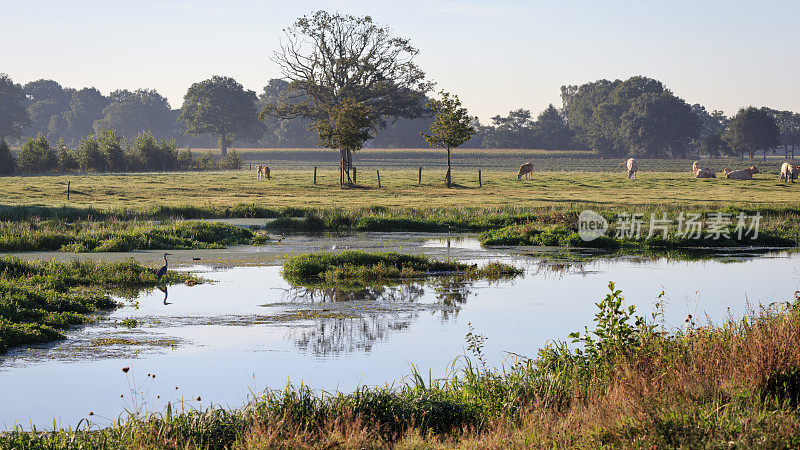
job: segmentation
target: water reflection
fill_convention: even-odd
[[[155,287],[164,294],[163,303],[164,305],[168,305],[172,304],[171,302],[167,302],[168,296],[168,289],[166,285],[160,285]]]
[[[321,356],[358,351],[370,351],[376,341],[386,340],[391,333],[407,329],[419,316],[420,312],[426,311],[438,317],[440,322],[446,322],[455,318],[470,295],[474,282],[456,276],[434,277],[424,281],[390,286],[376,286],[353,290],[332,287],[293,287],[285,290],[283,300],[287,303],[299,305],[305,304],[318,306],[328,304],[343,317],[330,317],[328,313],[311,319],[309,326],[297,329],[290,336],[297,348]],[[433,296],[425,296],[428,290],[433,291]]]
[[[369,352],[375,342],[387,339],[391,332],[395,332],[409,328],[414,319],[418,316],[419,312],[409,312],[400,314],[385,314],[362,317],[317,320],[314,325],[306,329],[297,330],[293,343],[300,349],[321,356],[359,351]]]

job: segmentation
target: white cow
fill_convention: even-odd
[[[619,163],[620,166],[627,165],[628,178],[636,179],[636,174],[638,171],[638,161],[634,158],[630,158],[625,162]]]
[[[714,170],[707,168],[700,167],[698,161],[693,161],[692,171],[695,178],[716,178],[716,174]]]
[[[800,175],[800,166],[793,166],[787,162],[784,162],[781,168],[779,177],[779,181],[784,181],[789,182],[790,180],[793,184],[796,178]]]
[[[752,180],[754,174],[759,173],[758,169],[754,166],[750,166],[752,167],[740,170],[732,171],[726,168],[724,171],[726,178],[734,180]]]

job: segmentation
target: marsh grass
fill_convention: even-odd
[[[77,252],[124,252],[136,250],[159,249],[218,249],[230,245],[237,245],[263,243],[269,241],[265,234],[256,234],[251,230],[228,224],[197,221],[173,221],[165,223],[153,223],[133,221],[127,222],[112,220],[97,222],[91,221],[63,222],[59,220],[49,220],[43,221],[33,219],[16,222],[0,222],[0,251],[54,251]]]
[[[372,285],[383,284],[432,276],[457,275],[473,279],[495,279],[510,278],[523,273],[520,269],[503,263],[492,262],[480,268],[475,265],[469,265],[453,261],[439,261],[420,255],[409,255],[395,252],[381,253],[374,253],[359,251],[346,251],[339,253],[308,253],[295,256],[286,261],[283,267],[283,275],[286,280],[297,286],[316,286],[323,285],[355,288]]]
[[[670,229],[666,237],[659,233],[649,234],[651,216],[646,213],[649,207],[635,212],[643,215],[640,238],[617,238],[616,234],[620,226],[617,220],[621,211],[604,210],[603,214],[610,224],[607,234],[591,241],[581,239],[577,230],[577,216],[569,217],[562,224],[552,225],[535,221],[510,225],[505,227],[484,231],[477,237],[483,245],[496,246],[557,246],[570,248],[590,248],[624,252],[640,252],[667,251],[679,249],[690,249],[745,247],[796,247],[800,241],[800,211],[792,209],[776,209],[752,210],[730,207],[715,211],[688,211],[698,213],[703,217],[699,222],[702,230],[698,238],[693,232],[680,234],[675,223],[670,224]],[[757,235],[751,231],[743,230],[741,239],[736,229],[738,213],[744,213],[749,217],[757,212],[761,215]],[[729,215],[730,224],[721,227],[719,236],[711,233],[711,213],[723,213]],[[677,215],[687,210],[661,211],[674,220]]]
[[[55,261],[26,261],[16,258],[0,258],[0,354],[11,348],[28,344],[48,342],[65,338],[63,331],[73,326],[85,324],[93,320],[94,313],[115,308],[116,304],[107,293],[120,287],[128,290],[186,281],[203,282],[190,274],[169,271],[159,280],[154,269],[145,267],[132,260],[107,263],[88,261],[59,262]]]
[[[751,447],[790,448],[799,445],[800,415],[797,410],[800,358],[800,307],[796,301],[763,306],[739,319],[730,318],[719,325],[696,326],[692,321],[669,333],[659,328],[656,321],[636,320],[632,311],[622,310],[620,291],[613,289],[600,304],[596,328],[585,333],[594,337],[598,352],[576,352],[558,341],[540,350],[535,358],[519,356],[508,360],[501,368],[489,369],[466,356],[455,360],[445,378],[433,379],[414,368],[401,386],[361,387],[351,393],[321,393],[304,386],[266,391],[242,408],[168,409],[144,417],[131,414],[108,428],[25,432],[18,430],[0,434],[0,445],[16,448],[38,447],[211,448],[268,447],[316,448],[335,446],[367,448],[384,447],[482,448],[579,447]],[[476,359],[480,361],[480,346],[470,346]],[[622,313],[628,317],[619,328]]]

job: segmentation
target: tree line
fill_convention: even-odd
[[[62,138],[53,145],[42,132],[32,138],[25,138],[17,154],[13,155],[5,139],[0,138],[0,174],[38,174],[80,172],[135,172],[240,169],[243,163],[235,150],[229,153],[223,158],[217,158],[209,152],[204,155],[196,155],[188,147],[179,150],[173,141],[159,140],[150,131],[142,131],[129,143],[112,131],[104,131],[82,138],[76,148],[68,147]]]
[[[109,132],[125,149],[135,149],[143,130],[160,145],[206,147],[218,145],[224,158],[230,146],[287,147],[328,147],[342,140],[331,131],[348,123],[357,128],[351,136],[362,136],[357,145],[339,146],[343,165],[352,165],[352,151],[365,147],[388,148],[421,148],[430,142],[422,133],[436,126],[435,101],[430,95],[433,85],[413,60],[419,51],[405,38],[392,35],[390,28],[377,25],[369,16],[357,17],[318,11],[300,18],[285,31],[281,47],[272,55],[284,77],[270,80],[259,94],[245,88],[232,77],[215,76],[189,86],[180,109],[172,109],[168,101],[155,90],[116,90],[105,96],[95,88],[69,89],[52,80],[36,80],[21,86],[0,73],[0,137],[21,148],[58,142],[53,148],[72,151],[81,170],[119,170],[119,162],[107,156],[102,163],[90,164],[85,141],[109,139]],[[468,116],[471,133],[462,146],[472,148],[592,149],[604,157],[641,157],[740,156],[773,153],[781,146],[786,154],[800,144],[800,114],[755,107],[742,108],[730,119],[720,111],[708,111],[701,105],[687,103],[655,79],[637,76],[624,80],[599,80],[579,85],[561,86],[562,107],[550,105],[537,115],[526,109],[511,110],[506,116],[496,115],[484,126],[476,117]],[[180,166],[171,156],[149,161],[130,157],[125,160],[126,170],[168,170]],[[48,169],[53,163],[48,162],[39,165]]]

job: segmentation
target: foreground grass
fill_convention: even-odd
[[[286,280],[295,285],[312,286],[321,284],[352,287],[419,278],[436,275],[458,275],[470,278],[497,279],[511,277],[521,274],[521,270],[503,263],[493,262],[479,268],[475,265],[468,265],[453,261],[437,261],[424,256],[403,254],[395,252],[383,253],[373,253],[358,251],[346,251],[339,253],[308,253],[292,257],[283,265],[283,275]]]
[[[158,224],[134,221],[128,222],[112,221],[90,221],[66,222],[57,219],[42,221],[34,219],[24,221],[0,222],[0,251],[14,252],[19,251],[111,252],[124,252],[136,250],[159,249],[216,249],[231,245],[263,243],[267,240],[265,235],[256,235],[251,230],[227,224],[191,221],[187,222],[171,222]]]
[[[696,327],[690,320],[685,327],[668,334],[622,307],[621,294],[614,287],[601,302],[594,331],[576,336],[584,342],[583,351],[576,352],[559,343],[543,348],[533,360],[521,357],[499,370],[487,369],[481,362],[481,335],[469,333],[466,346],[474,352],[475,365],[468,358],[460,359],[446,379],[430,380],[415,371],[400,387],[361,388],[350,394],[315,393],[305,386],[265,392],[242,409],[212,408],[177,412],[170,408],[153,415],[132,414],[108,428],[96,430],[14,431],[0,434],[0,446],[15,448],[40,447],[101,448],[328,448],[334,446],[353,448],[399,447],[481,448],[580,447],[749,447],[790,448],[800,446],[800,414],[797,409],[800,391],[800,306],[797,301],[760,309],[739,320],[731,319],[718,326]]]
[[[29,344],[50,342],[64,338],[63,331],[71,327],[91,322],[93,313],[114,308],[118,305],[108,295],[109,291],[130,290],[190,280],[200,281],[188,274],[169,271],[159,280],[154,269],[145,267],[132,260],[110,263],[102,263],[91,261],[73,261],[68,263],[52,261],[25,261],[15,258],[0,258],[0,354],[11,348]]]

